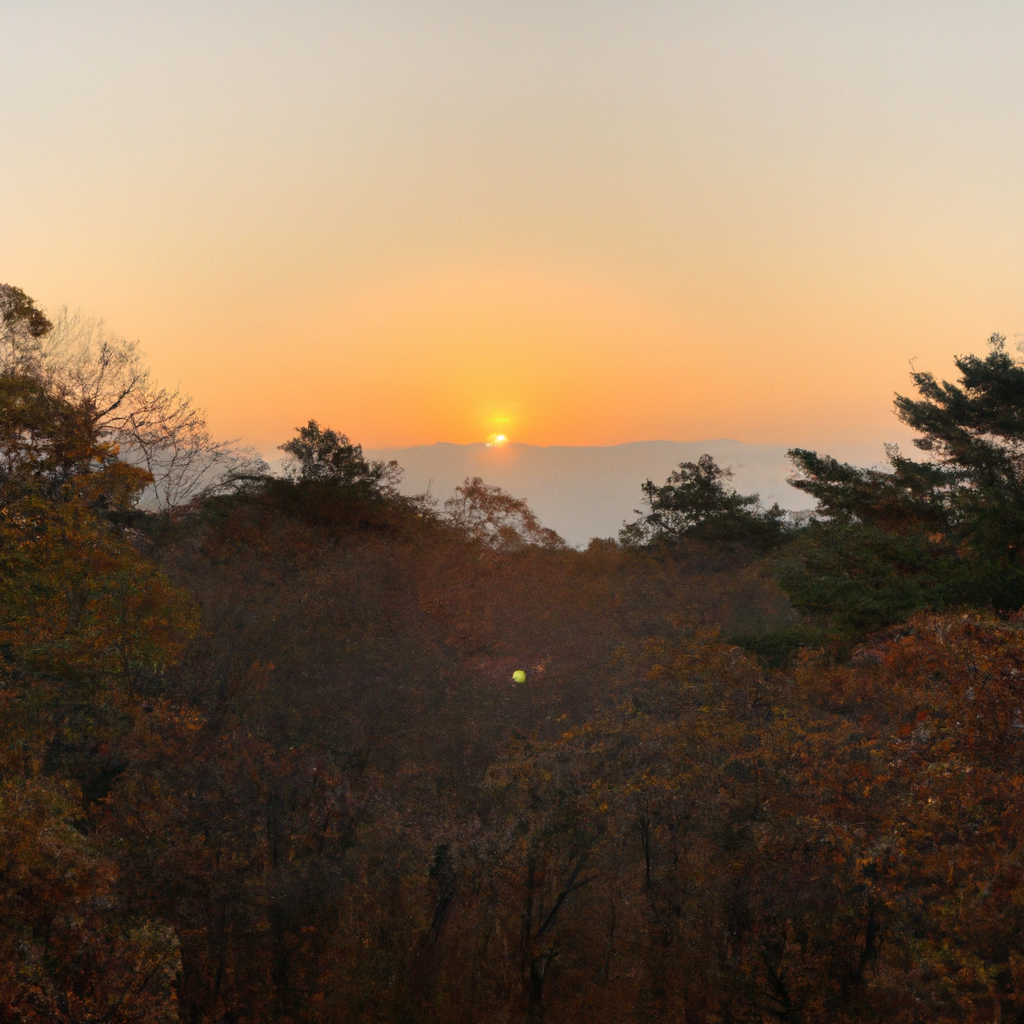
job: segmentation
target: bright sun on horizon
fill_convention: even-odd
[[[1024,6],[1011,4],[835,4],[556,2],[423,3],[93,4],[59,1],[0,6],[0,76],[7,138],[17,138],[18,158],[1,165],[3,281],[23,289],[53,316],[65,305],[142,344],[155,378],[188,391],[208,413],[212,433],[253,445],[272,459],[295,425],[314,418],[372,448],[478,442],[514,428],[518,444],[596,446],[656,439],[736,439],[825,450],[844,459],[874,461],[884,440],[909,444],[910,434],[892,415],[892,395],[911,388],[908,360],[942,378],[954,372],[952,353],[982,349],[989,334],[1024,330],[1024,134],[1012,128],[1024,122]]]

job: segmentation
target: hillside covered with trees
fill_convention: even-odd
[[[995,336],[986,355],[959,358],[957,383],[914,374],[915,398],[897,398],[897,414],[919,434],[919,460],[891,450],[888,470],[862,469],[794,449],[794,483],[819,501],[815,514],[798,519],[731,489],[727,470],[708,458],[678,466],[662,485],[637,480],[644,511],[618,537],[575,551],[539,523],[524,501],[471,478],[445,504],[398,494],[399,465],[370,461],[350,438],[311,421],[282,444],[290,469],[275,478],[256,455],[213,440],[190,399],[153,383],[134,347],[73,316],[50,319],[20,289],[0,287],[0,1020],[7,1022],[489,1024],[1024,1020],[1024,368]]]

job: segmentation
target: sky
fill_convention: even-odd
[[[989,334],[1024,332],[1024,6],[1016,3],[573,0],[296,0],[91,2],[3,0],[0,16],[0,280],[21,287],[52,313],[63,305],[104,319],[113,332],[139,340],[158,378],[181,386],[207,408],[213,431],[271,451],[311,417],[371,447],[479,441],[495,433],[536,445],[604,445],[643,440],[724,438],[816,448],[863,459],[909,434],[892,416],[893,392],[908,392],[910,364],[949,377],[954,355],[983,349]]]

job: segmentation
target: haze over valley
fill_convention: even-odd
[[[427,491],[443,503],[466,478],[478,477],[526,500],[544,525],[553,529],[572,545],[585,545],[593,537],[616,537],[624,521],[635,520],[634,510],[641,508],[641,485],[647,478],[660,485],[681,462],[695,462],[702,454],[711,454],[720,466],[733,469],[731,485],[744,494],[757,493],[766,507],[777,502],[783,509],[802,510],[814,506],[814,500],[785,481],[794,472],[783,445],[751,444],[723,439],[694,442],[647,441],[609,446],[538,446],[509,442],[497,445],[440,443],[402,448],[367,449],[367,458],[398,462],[404,471],[400,490],[409,496]]]

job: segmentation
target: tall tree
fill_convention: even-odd
[[[987,356],[968,355],[955,359],[961,378],[955,383],[939,381],[928,371],[911,374],[919,397],[896,396],[897,416],[920,433],[913,444],[929,456],[923,462],[903,456],[895,446],[888,447],[888,470],[857,468],[800,448],[789,451],[797,471],[790,483],[818,499],[815,522],[783,564],[780,578],[798,607],[853,633],[880,627],[920,609],[965,604],[1018,608],[1024,600],[1024,366],[1007,352],[1003,336],[992,335]]]
[[[896,409],[900,419],[922,434],[913,443],[944,470],[948,482],[944,495],[952,523],[985,558],[1015,558],[1024,546],[1024,366],[1007,352],[1003,335],[990,336],[987,356],[966,355],[954,360],[960,374],[959,383],[939,382],[930,372],[914,372],[913,376],[920,398],[896,397]]]
[[[145,506],[168,512],[202,496],[231,488],[237,474],[265,471],[263,460],[252,450],[212,437],[204,414],[188,394],[159,386],[144,363],[138,343],[111,334],[102,323],[62,309],[52,323],[20,289],[0,283],[0,371],[35,378],[50,395],[63,398],[89,419],[98,439],[120,447],[120,461],[143,468],[153,478],[139,497]]]
[[[163,923],[138,916],[121,901],[115,866],[95,832],[97,802],[105,798],[125,764],[123,749],[148,696],[158,690],[163,669],[180,653],[195,624],[190,601],[140,555],[116,522],[151,479],[145,471],[118,461],[116,447],[99,439],[89,412],[47,389],[37,376],[0,372],[0,800],[0,903],[4,924],[0,945],[0,1016],[13,1021],[94,1020],[170,1022],[177,1016],[171,987],[180,964],[176,935]]]

